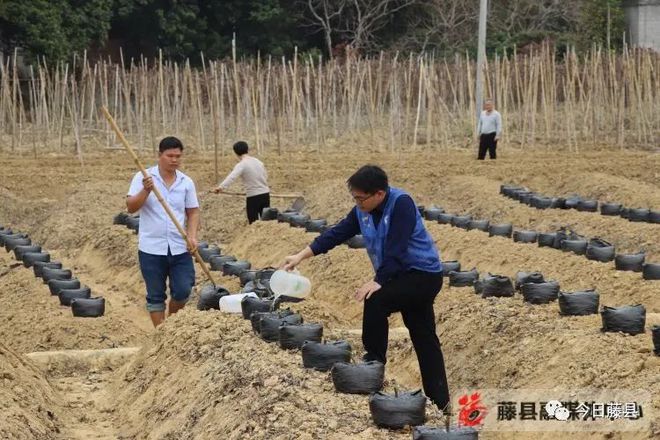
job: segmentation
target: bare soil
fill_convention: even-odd
[[[137,237],[124,227],[112,225],[112,217],[123,209],[124,197],[135,168],[122,151],[87,157],[83,168],[70,157],[4,157],[0,185],[0,225],[26,232],[98,295],[106,297],[106,315],[98,319],[77,319],[50,294],[47,287],[6,253],[0,250],[0,404],[6,417],[0,418],[0,438],[200,439],[225,438],[283,439],[410,438],[410,432],[380,430],[371,423],[366,397],[335,394],[329,374],[303,370],[300,353],[284,351],[253,336],[247,321],[215,311],[198,312],[193,303],[154,332],[144,308],[144,288],[137,264]],[[436,301],[437,326],[447,365],[451,390],[501,388],[614,388],[647,389],[653,396],[652,427],[644,432],[562,433],[562,438],[657,438],[660,432],[660,357],[654,356],[649,327],[660,322],[660,283],[642,280],[641,274],[615,271],[612,264],[596,263],[575,255],[427,222],[444,260],[459,259],[464,267],[510,276],[521,270],[537,270],[560,283],[562,291],[596,288],[604,306],[643,304],[647,311],[647,333],[635,336],[601,332],[600,316],[560,318],[557,304],[534,306],[523,303],[521,297],[483,300],[469,288],[443,288]],[[363,163],[378,163],[388,171],[392,184],[409,190],[418,203],[527,228],[547,232],[566,225],[587,236],[599,236],[615,244],[621,253],[646,249],[649,261],[660,262],[660,226],[572,211],[533,209],[497,194],[501,183],[518,183],[551,195],[577,194],[634,207],[660,208],[660,155],[648,152],[595,150],[576,155],[541,152],[504,152],[502,160],[478,162],[464,152],[386,154],[291,153],[265,156],[273,191],[304,193],[309,214],[337,222],[352,206],[343,182]],[[354,289],[373,275],[364,251],[341,247],[302,264],[300,270],[313,281],[313,295],[303,303],[290,305],[308,321],[323,323],[325,338],[350,340],[357,360],[362,353],[360,336],[362,306],[350,298]],[[258,222],[248,227],[241,197],[202,195],[202,238],[259,267],[278,265],[284,257],[309,243],[316,235],[273,222]],[[139,346],[143,349],[120,369],[112,365],[50,369],[38,366],[22,354],[40,351],[101,349]],[[399,316],[392,316],[386,389],[418,389],[421,384],[415,355]],[[194,178],[200,193],[213,185],[213,157],[192,154],[182,169]],[[482,438],[556,438],[557,433],[483,433]],[[238,280],[216,275],[231,292],[238,289]],[[220,174],[230,171],[235,159],[222,157]],[[442,422],[437,413],[429,406],[429,425]],[[286,208],[288,201],[275,199],[276,207]],[[198,283],[204,283],[203,273],[198,269]]]

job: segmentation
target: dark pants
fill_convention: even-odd
[[[246,208],[248,220],[250,224],[259,219],[264,208],[270,207],[270,197],[269,193],[268,193],[258,195],[249,197],[246,198]]]
[[[485,160],[486,151],[488,151],[490,159],[496,159],[496,154],[497,142],[495,139],[497,133],[490,133],[486,134],[481,134],[480,139],[478,158],[480,160]]]
[[[362,339],[366,351],[365,360],[376,360],[385,363],[388,343],[388,316],[395,312],[401,312],[405,326],[407,327],[417,356],[425,393],[442,410],[449,402],[449,392],[443,356],[440,343],[436,333],[435,319],[433,306],[435,298],[442,286],[442,274],[417,271],[410,271],[389,282],[364,302],[364,310]]]

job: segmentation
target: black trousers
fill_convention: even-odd
[[[449,402],[449,393],[443,356],[440,343],[436,333],[435,319],[433,306],[435,298],[441,289],[443,280],[441,273],[433,273],[417,271],[410,271],[387,283],[364,302],[363,330],[362,339],[366,351],[365,360],[376,360],[385,363],[388,343],[388,316],[395,312],[401,312],[405,326],[407,327],[417,356],[425,393],[439,408],[443,409]]]
[[[248,220],[250,224],[259,219],[264,208],[270,207],[270,197],[269,193],[268,193],[258,195],[249,197],[246,198],[246,208]]]
[[[490,159],[496,159],[496,155],[497,141],[495,140],[496,134],[495,132],[493,133],[483,134],[480,136],[480,140],[478,158],[480,160],[485,160],[486,151],[488,151]]]

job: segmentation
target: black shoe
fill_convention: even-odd
[[[365,352],[365,353],[362,357],[362,361],[365,362],[377,361],[382,363],[386,363],[381,360],[367,352]]]

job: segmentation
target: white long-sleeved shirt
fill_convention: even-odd
[[[502,122],[500,112],[493,110],[489,113],[484,110],[481,113],[479,120],[478,126],[478,130],[479,134],[489,134],[495,132],[497,137],[501,136],[502,128]]]
[[[247,197],[250,197],[271,192],[267,183],[267,172],[263,163],[258,159],[254,157],[245,155],[235,166],[229,175],[220,183],[219,187],[225,190],[241,176]]]

